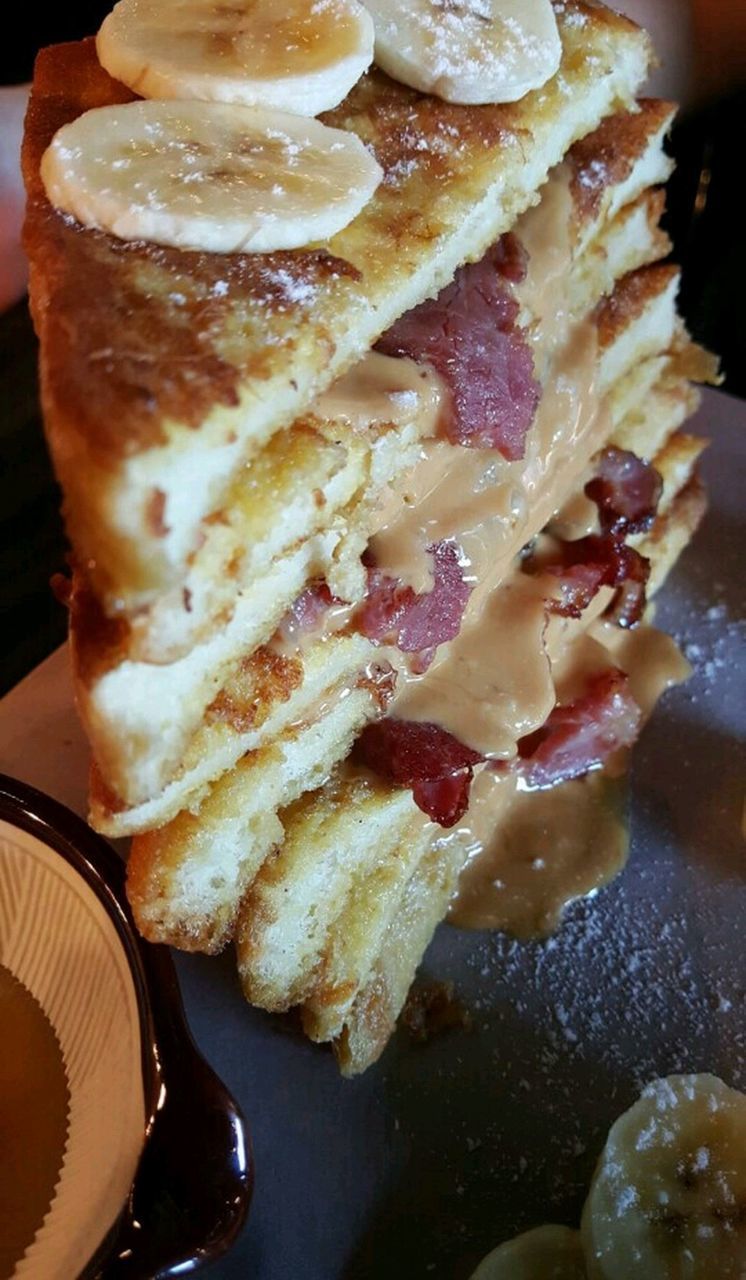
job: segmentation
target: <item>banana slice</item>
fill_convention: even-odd
[[[375,24],[375,61],[395,80],[454,103],[470,104],[512,102],[544,84],[559,69],[561,45],[551,0],[406,0],[365,0]]]
[[[299,247],[331,236],[349,223],[368,201],[383,175],[379,165],[356,136],[301,117],[240,106],[210,103],[142,101],[91,110],[58,131],[42,159],[41,174],[50,202],[89,227],[107,230],[118,237],[213,252],[262,252]]]
[[[470,1280],[585,1280],[586,1274],[583,1259],[580,1233],[563,1226],[546,1225],[527,1232],[499,1246],[484,1259],[473,1274]]]
[[[268,107],[310,117],[339,104],[370,64],[373,56],[373,22],[359,0],[205,0],[120,0],[104,21],[97,36],[97,53],[102,66],[113,76],[144,97],[164,99],[193,99]]]
[[[683,1075],[655,1081],[644,1090],[640,1099],[613,1125],[598,1164],[583,1213],[581,1232],[590,1280],[700,1280],[743,1280],[746,1275],[746,1097],[712,1075]]]

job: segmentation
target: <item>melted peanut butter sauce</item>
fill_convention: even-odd
[[[617,753],[604,770],[541,792],[520,790],[514,778],[484,768],[474,780],[468,812],[450,837],[463,843],[466,861],[448,919],[461,927],[501,929],[523,938],[546,935],[556,927],[567,904],[604,886],[624,867],[629,837],[624,819],[625,779],[628,751]],[[627,672],[632,694],[647,719],[663,691],[687,678],[691,669],[673,640],[647,623],[629,633],[597,619],[583,635],[569,629],[565,646],[558,644],[552,669],[559,697],[565,702],[581,692],[590,676],[614,663]]]
[[[522,545],[553,513],[567,487],[582,470],[605,430],[595,385],[597,342],[594,325],[573,319],[567,312],[565,280],[572,261],[573,209],[567,168],[560,164],[543,189],[540,203],[521,217],[515,232],[529,254],[526,279],[515,289],[543,393],[522,460],[510,463],[494,450],[464,448],[444,440],[427,440],[414,472],[395,484],[370,547],[380,568],[423,592],[432,586],[432,563],[426,547],[440,540],[453,538],[462,549],[466,579],[479,585],[479,593],[471,598],[471,612],[479,611],[479,601],[493,589]]]
[[[598,509],[595,503],[581,491],[574,494],[565,502],[550,522],[548,528],[550,533],[561,540],[574,541],[598,532]]]
[[[67,1131],[69,1092],[61,1050],[50,1023],[36,1000],[5,966],[0,964],[0,1173],[0,1280],[10,1277],[41,1226],[50,1206],[63,1161]]]
[[[513,779],[504,779],[485,768],[474,784],[466,838],[472,845],[448,919],[461,927],[499,929],[521,938],[546,936],[556,928],[567,903],[594,891],[612,879],[626,863],[628,835],[624,814],[624,781],[598,772],[545,791],[525,792],[517,790]]]
[[[371,543],[377,565],[420,588],[432,561],[426,547],[441,538],[454,538],[461,550],[465,578],[474,585],[457,638],[440,647],[431,666],[422,674],[401,660],[392,713],[407,720],[434,721],[484,755],[503,758],[514,753],[516,739],[542,723],[555,701],[544,642],[546,584],[513,572],[518,551],[550,519],[608,435],[608,419],[597,386],[597,334],[591,322],[574,319],[565,308],[566,278],[572,262],[573,210],[566,168],[560,166],[545,186],[540,204],[521,219],[517,232],[529,254],[527,278],[517,289],[522,312],[534,317],[527,331],[537,372],[542,375],[542,394],[523,460],[509,464],[493,451],[467,449],[440,441],[426,443],[423,460],[407,483],[395,517],[385,520]],[[515,643],[520,632],[525,648]]]
[[[491,592],[480,612],[478,625],[466,626],[449,647],[448,657],[434,663],[423,679],[402,680],[401,668],[394,698],[393,714],[404,719],[436,722],[475,749],[496,759],[514,756],[516,740],[542,724],[557,701],[545,644],[547,587],[541,580],[517,571],[498,591]]]
[[[406,357],[392,357],[370,350],[363,359],[316,399],[311,413],[331,421],[342,419],[358,431],[366,432],[376,423],[391,424],[399,429],[415,422],[422,437],[434,434],[449,393],[441,378],[430,366],[419,364]]]

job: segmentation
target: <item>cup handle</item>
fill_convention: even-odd
[[[148,973],[154,1025],[153,1051],[161,1083],[160,1094],[125,1213],[120,1221],[114,1245],[109,1247],[103,1272],[108,1280],[160,1280],[192,1271],[224,1253],[234,1241],[247,1216],[253,1185],[252,1156],[243,1118],[236,1102],[196,1048],[185,1021],[178,983],[171,957],[164,947],[147,947],[144,958]]]

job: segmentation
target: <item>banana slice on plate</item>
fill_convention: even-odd
[[[357,0],[212,0],[119,0],[100,28],[96,41],[99,60],[108,73],[144,97],[164,99],[194,99],[264,106],[308,117],[338,105],[371,63],[373,54],[373,26],[370,16]]]
[[[405,0],[365,0],[375,25],[375,61],[393,78],[412,87],[454,103],[473,104],[513,102],[542,85],[559,69],[561,44],[551,0]]]
[[[214,252],[265,252],[299,247],[331,236],[348,224],[370,199],[383,174],[378,163],[356,136],[311,120],[272,111],[214,103],[142,101],[91,110],[58,131],[42,159],[41,174],[50,202],[89,227],[106,230],[121,238]]]
[[[584,1266],[580,1233],[563,1226],[546,1225],[527,1232],[499,1246],[484,1259],[473,1274],[470,1280],[585,1280],[586,1274]]]
[[[640,1099],[613,1125],[598,1164],[583,1213],[582,1231],[588,1274],[591,1280],[739,1280],[746,1278],[746,1097],[712,1075],[681,1075],[655,1081],[644,1090]]]

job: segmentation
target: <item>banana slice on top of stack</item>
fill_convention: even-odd
[[[377,64],[393,78],[416,89],[459,104],[480,104],[516,101],[546,83],[558,70],[562,49],[551,0],[406,0],[365,0],[375,24],[375,57]]]
[[[93,109],[59,130],[42,159],[41,172],[50,201],[88,226],[109,231],[118,237],[213,252],[259,252],[295,248],[332,235],[347,225],[366,204],[383,176],[379,164],[355,135],[300,116],[231,104],[145,101]]]
[[[373,55],[373,22],[359,0],[293,0],[279,9],[268,0],[240,0],[223,6],[210,0],[120,0],[101,26],[96,43],[100,63],[112,75],[146,100],[91,110],[58,131],[42,161],[41,173],[50,202],[83,224],[125,239],[213,253],[262,253],[298,248],[334,235],[352,221],[369,200],[383,176],[379,164],[357,137],[309,118],[338,104],[369,66]]]
[[[120,0],[99,29],[96,44],[99,60],[110,75],[144,97],[162,99],[193,99],[266,107],[304,116],[314,116],[339,104],[372,62],[374,31],[370,15],[358,0],[298,0],[241,0],[223,4],[202,0]]]
[[[44,158],[40,171],[51,203],[83,224],[121,238],[213,253],[262,253],[299,248],[330,237],[348,225],[368,202],[383,176],[376,159],[356,137],[307,119],[338,105],[370,66],[375,51],[380,66],[403,83],[461,104],[514,101],[546,82],[558,69],[561,47],[551,0],[447,0],[422,0],[406,5],[390,0],[295,0],[279,6],[271,0],[157,0],[119,0],[100,28],[96,42],[98,60],[110,75],[147,100],[89,112],[58,132]]]
[[[598,1162],[583,1212],[580,1232],[554,1225],[539,1227],[501,1245],[483,1260],[470,1280],[647,1280],[743,1280],[746,1275],[746,1096],[711,1074],[689,1074],[655,1080],[644,1089],[638,1101],[613,1124]]]

